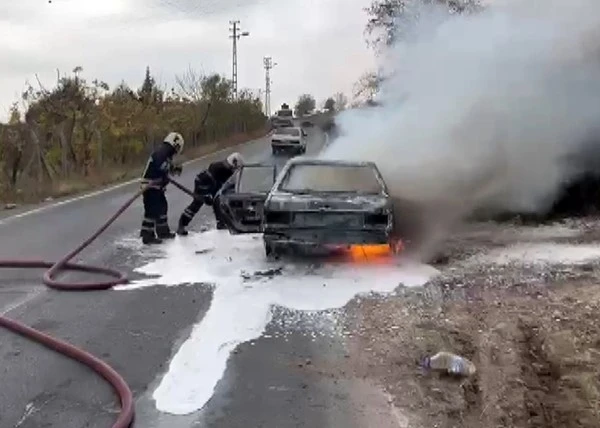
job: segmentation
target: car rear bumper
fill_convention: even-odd
[[[276,142],[272,142],[271,145],[275,148],[299,148],[303,147],[303,144],[295,142],[289,143]]]
[[[341,245],[374,245],[389,244],[393,243],[392,235],[388,231],[375,229],[371,230],[337,230],[317,228],[311,229],[271,229],[267,226],[263,232],[263,239],[268,242],[279,245],[308,246]]]

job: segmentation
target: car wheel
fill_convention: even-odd
[[[268,257],[270,257],[272,253],[272,244],[268,242],[265,241],[264,243],[265,255]]]
[[[274,247],[272,243],[268,241],[264,241],[264,244],[265,254],[267,258],[271,258],[274,257]]]
[[[267,239],[263,239],[264,244],[265,254],[267,258],[274,259],[279,258],[280,254],[277,247],[274,243]]]
[[[277,149],[273,147],[272,150],[272,154],[275,155],[277,154]]]

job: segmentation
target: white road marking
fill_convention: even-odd
[[[25,305],[37,297],[43,290],[43,288],[39,287],[22,297],[17,299],[8,305],[5,306],[0,313],[0,316],[4,316],[9,313]]]

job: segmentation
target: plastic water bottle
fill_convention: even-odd
[[[475,365],[467,359],[458,355],[447,352],[440,352],[430,357],[426,357],[423,362],[423,366],[428,369],[445,372],[451,375],[462,376],[472,376],[476,371]]]

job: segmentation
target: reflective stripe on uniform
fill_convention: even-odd
[[[143,189],[161,189],[161,187],[152,180],[141,180],[140,183],[140,188]]]
[[[155,220],[150,218],[143,218],[142,225],[142,230],[148,230],[153,231],[155,227]]]
[[[154,231],[155,225],[155,224],[154,220],[144,218],[142,222],[142,224],[141,229],[147,231]]]

